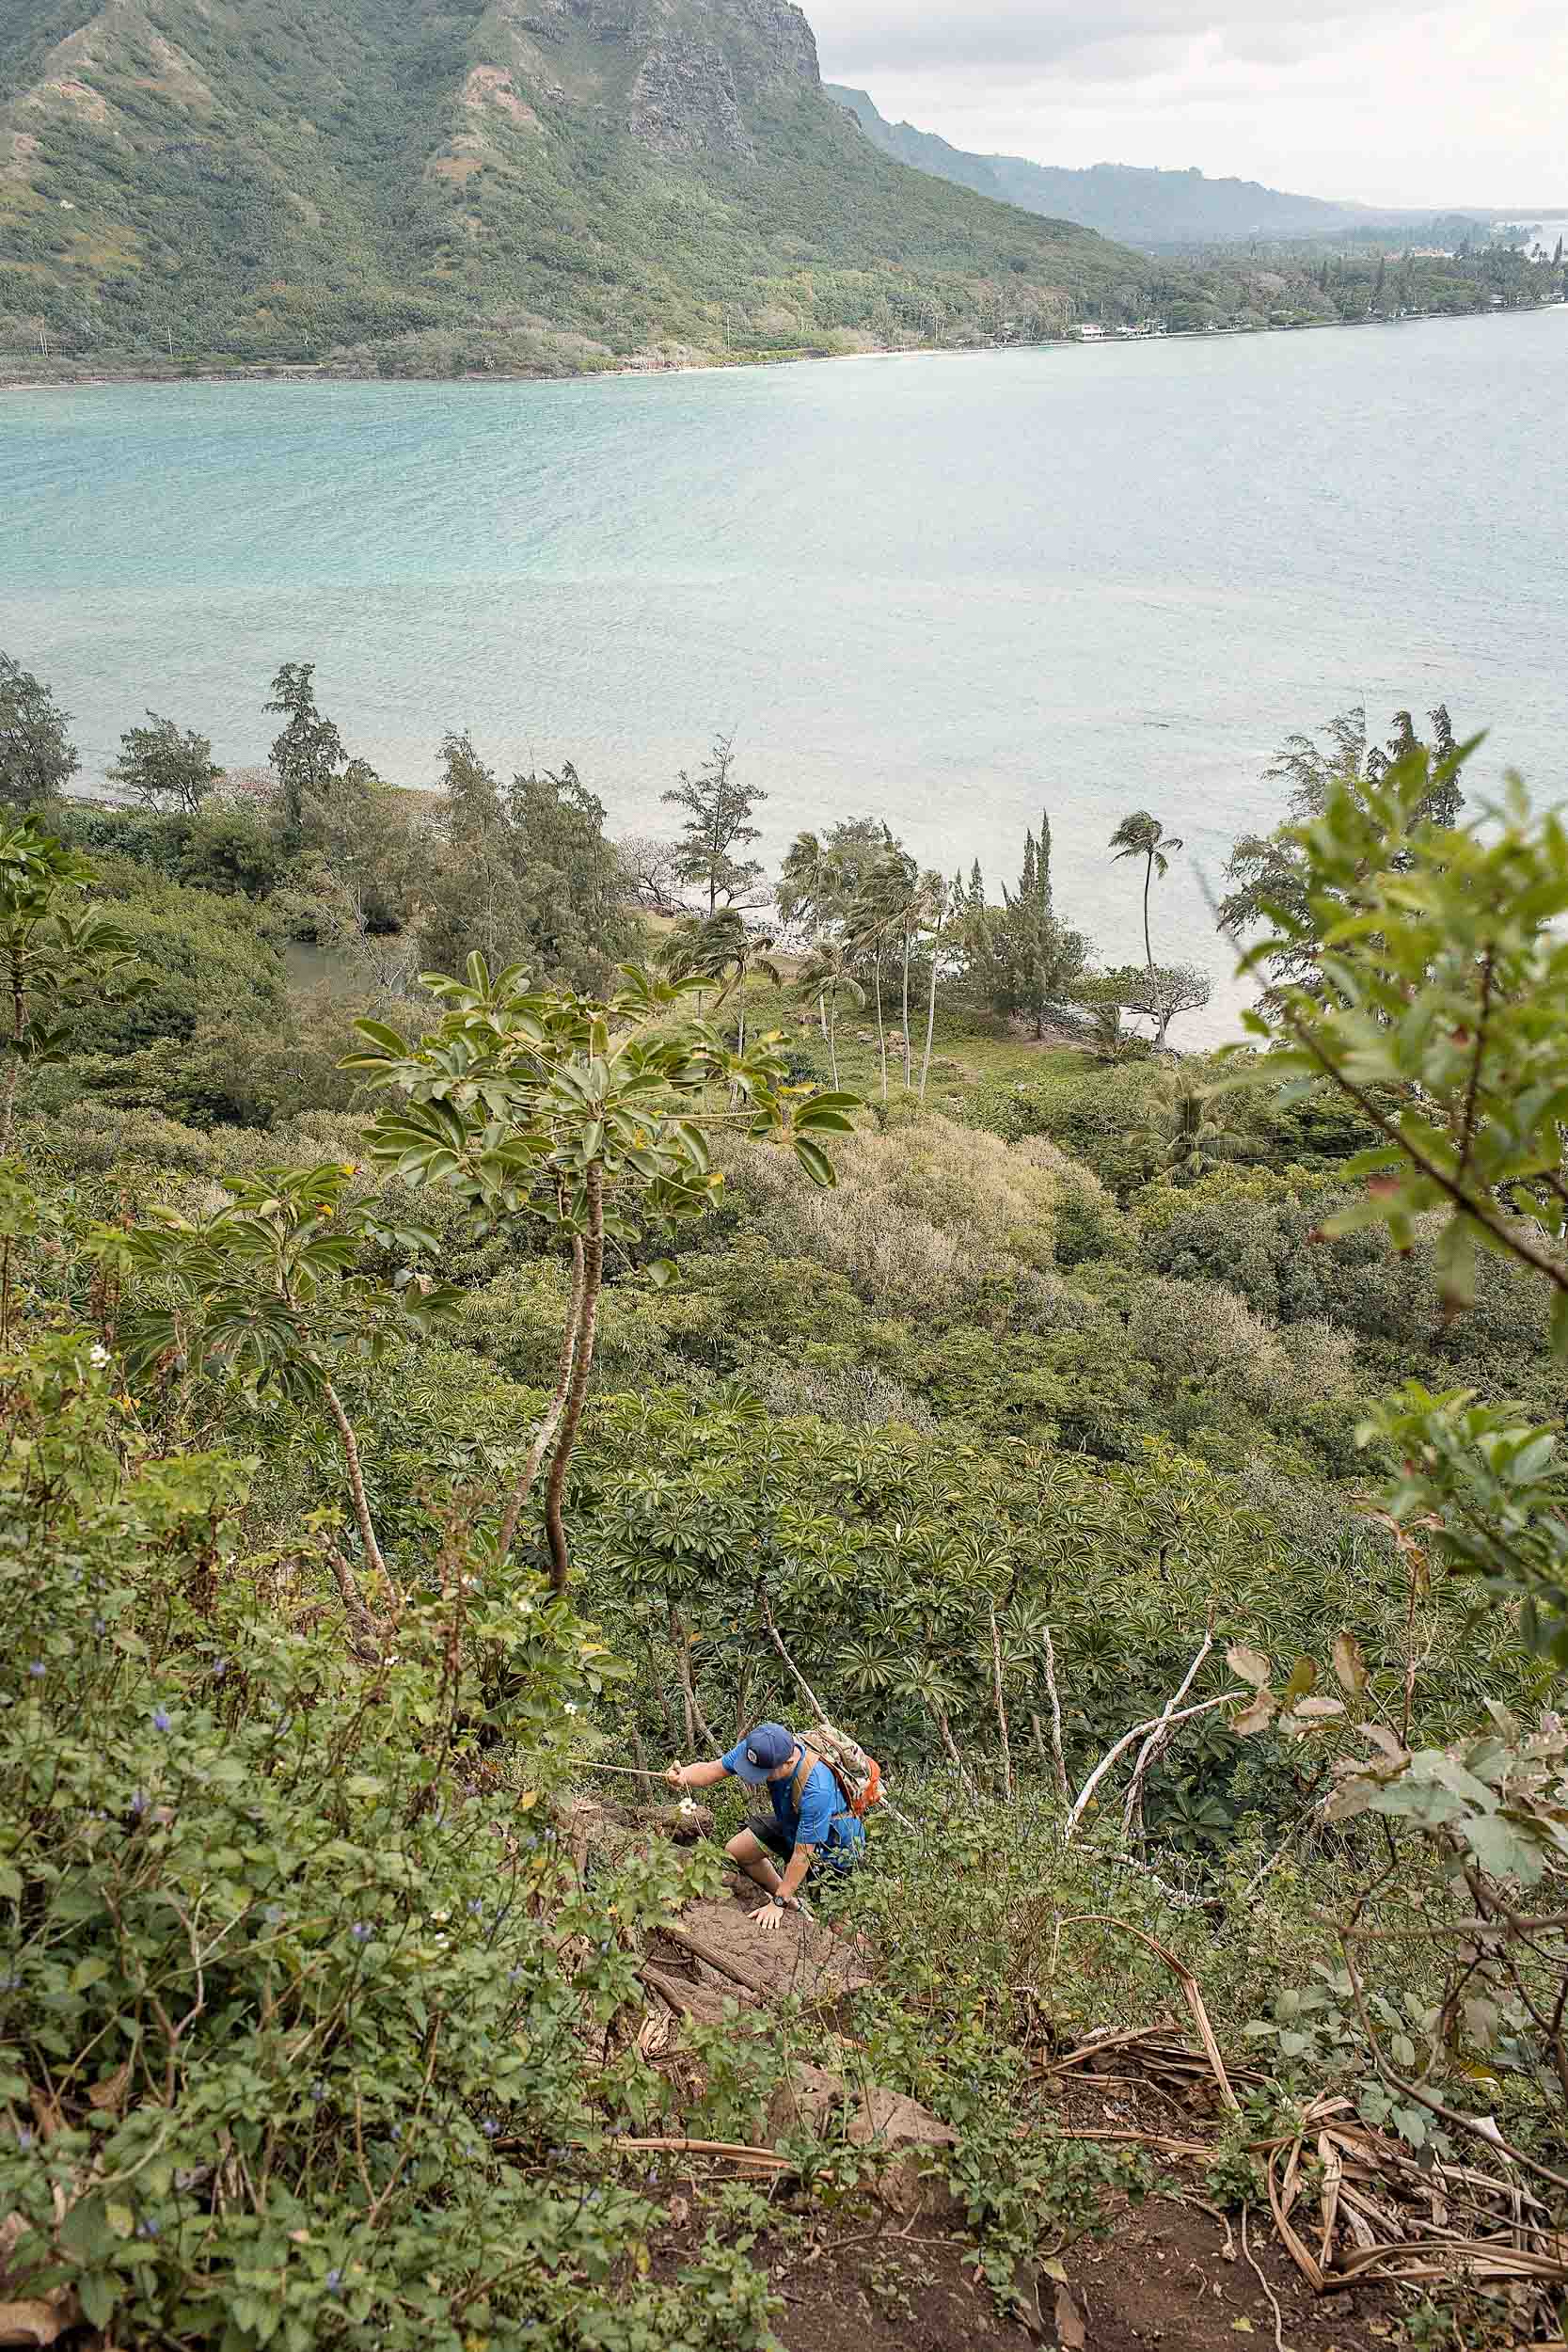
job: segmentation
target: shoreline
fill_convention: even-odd
[[[1097,350],[1180,342],[1215,341],[1530,317],[1568,309],[1568,300],[1562,299],[1499,310],[1426,312],[1399,318],[1310,320],[1293,324],[1062,336],[1041,342],[958,346],[928,344],[884,346],[851,352],[774,352],[736,358],[635,361],[546,373],[539,370],[467,370],[460,373],[388,376],[319,363],[267,361],[224,367],[206,362],[150,364],[90,373],[0,373],[0,392],[107,389],[135,385],[184,386],[325,385],[544,385],[701,374],[727,374],[768,368],[879,360],[982,358],[1004,352]]]

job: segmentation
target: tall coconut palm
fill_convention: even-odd
[[[925,1045],[919,1097],[921,1110],[925,1108],[933,1048],[938,981],[942,932],[951,906],[948,883],[941,873],[931,870],[923,875],[921,884],[923,914],[922,928],[931,932],[930,954],[931,958]]]
[[[1137,811],[1125,818],[1113,834],[1109,845],[1114,852],[1113,863],[1131,858],[1143,858],[1146,867],[1143,899],[1146,950],[1151,991],[1154,985],[1155,963],[1152,951],[1149,905],[1151,883],[1156,870],[1163,880],[1168,872],[1170,859],[1185,847],[1181,838],[1166,834],[1161,821],[1148,811]]]
[[[888,1098],[888,1072],[882,989],[882,962],[888,947],[895,939],[902,942],[905,1084],[909,1085],[909,972],[911,912],[918,883],[918,866],[884,829],[885,842],[863,872],[846,920],[845,941],[859,961],[869,961],[873,974],[883,1103]]]
[[[838,1089],[839,1074],[836,1054],[836,1005],[840,993],[847,994],[853,1003],[863,1007],[866,993],[850,970],[855,949],[848,940],[825,940],[819,942],[799,975],[798,987],[802,999],[817,1002],[824,1009],[825,1029],[833,1088]]]
[[[720,991],[719,1005],[733,993],[738,1001],[737,1050],[744,1055],[746,1040],[746,991],[752,976],[760,974],[776,986],[783,986],[782,973],[770,959],[775,941],[771,932],[749,927],[737,910],[731,908],[710,917],[689,916],[675,925],[667,938],[659,961],[674,977],[698,977],[714,981]]]
[[[840,912],[843,885],[842,864],[830,846],[816,834],[807,830],[797,836],[784,859],[776,898],[782,920],[788,930],[798,926],[816,931]],[[825,995],[817,998],[818,1018],[825,1042],[828,1035],[828,1018]]]

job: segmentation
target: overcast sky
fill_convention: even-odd
[[[938,132],[958,147],[1076,167],[1104,161],[1201,170],[1259,181],[1293,192],[1397,205],[1568,206],[1568,7],[1556,0],[804,0],[819,39],[825,78],[867,88],[885,116]]]

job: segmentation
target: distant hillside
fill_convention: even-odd
[[[580,366],[631,354],[823,348],[1056,332],[1077,316],[1135,316],[1148,296],[1148,262],[1076,227],[1002,208],[885,156],[823,94],[810,24],[787,0],[4,0],[0,8],[0,349],[39,341],[89,355],[166,350],[303,358],[356,348],[383,367]]]
[[[1145,248],[1309,237],[1397,218],[1358,206],[1291,195],[1239,179],[1211,180],[1199,172],[1101,165],[1084,169],[1058,168],[1010,156],[965,153],[933,134],[884,120],[867,93],[828,84],[829,94],[853,114],[880,151],[914,167],[1033,213],[1072,222]]]

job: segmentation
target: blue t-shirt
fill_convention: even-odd
[[[798,1752],[794,1768],[786,1777],[764,1784],[770,1799],[777,1822],[785,1838],[793,1845],[836,1850],[842,1857],[856,1856],[864,1849],[865,1826],[850,1810],[836,1776],[826,1763],[818,1762],[801,1788],[798,1808],[794,1799],[800,1757]],[[744,1742],[722,1759],[726,1769],[735,1773],[744,1752]]]
[[[834,1841],[834,1822],[840,1815],[852,1823],[838,1781],[826,1764],[818,1762],[802,1787],[799,1810],[793,1801],[797,1774],[768,1784],[778,1825],[792,1844],[822,1849]]]

